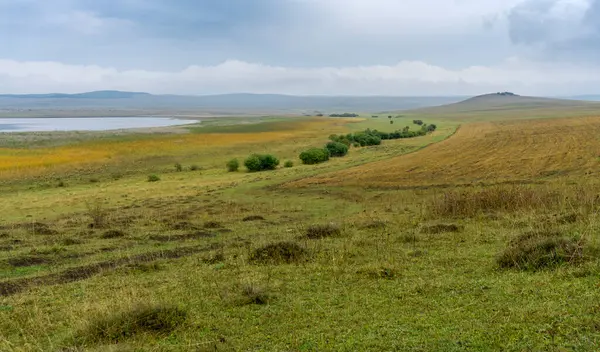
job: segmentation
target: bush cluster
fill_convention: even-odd
[[[331,157],[342,157],[348,154],[349,149],[348,145],[339,142],[335,142],[333,141],[328,143],[325,147]]]
[[[344,144],[348,146],[353,145],[362,147],[367,146],[380,145],[382,140],[390,140],[397,139],[412,138],[426,135],[427,133],[435,131],[438,127],[434,124],[422,124],[420,130],[415,131],[411,131],[408,126],[403,128],[404,129],[391,132],[380,132],[382,131],[368,129],[364,131],[345,135],[331,135],[329,140]]]
[[[328,161],[330,156],[329,151],[325,148],[311,148],[301,153],[299,157],[304,164],[308,165],[312,165],[322,163]]]
[[[331,117],[357,117],[360,115],[353,113],[344,113],[338,114],[334,113],[329,115]]]
[[[270,170],[275,170],[280,163],[279,159],[272,155],[268,154],[253,154],[245,160],[244,164],[249,171],[254,172]]]

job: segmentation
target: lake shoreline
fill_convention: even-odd
[[[0,133],[4,135],[8,134],[23,133],[42,133],[65,132],[106,132],[124,130],[128,131],[172,127],[181,126],[185,126],[201,122],[199,119],[172,117],[173,116],[165,117],[141,116],[135,117],[118,117],[72,117],[50,118],[0,118]]]

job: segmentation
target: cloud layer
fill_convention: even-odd
[[[418,61],[404,61],[394,65],[331,67],[314,68],[308,67],[286,67],[247,63],[240,61],[229,61],[213,66],[191,66],[178,71],[120,70],[108,67],[67,65],[53,62],[20,62],[9,60],[0,60],[0,80],[7,91],[22,93],[34,93],[56,91],[71,93],[94,90],[109,89],[150,92],[154,93],[207,94],[244,92],[310,95],[449,95],[478,94],[482,92],[512,90],[532,95],[573,94],[588,92],[600,84],[600,68],[559,64],[544,64],[525,62],[514,59],[492,67],[474,66],[463,69],[447,69]]]
[[[600,65],[596,60],[600,51],[600,0],[253,0],[103,0],[0,0],[0,86],[3,92],[74,92],[99,89],[141,90],[157,93],[203,94],[233,92],[261,92],[297,94],[348,94],[431,95],[476,94],[492,90],[510,90],[525,94],[571,94],[594,93]]]

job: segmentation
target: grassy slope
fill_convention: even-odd
[[[472,122],[477,121],[491,121],[540,118],[595,116],[600,115],[600,103],[596,102],[540,98],[533,97],[484,95],[453,104],[436,107],[425,108],[399,112],[408,118],[421,118],[426,120],[433,118]]]
[[[6,224],[39,221],[47,223],[59,234],[39,235],[13,224],[0,229],[0,283],[50,275],[94,263],[112,261],[112,265],[79,281],[47,286],[43,280],[17,294],[0,297],[0,351],[56,350],[71,344],[71,337],[90,323],[140,304],[177,304],[189,312],[187,322],[166,335],[142,334],[123,340],[111,350],[186,351],[193,350],[401,350],[427,351],[500,350],[595,350],[600,339],[597,288],[598,261],[534,273],[497,269],[495,257],[514,236],[543,226],[567,233],[595,234],[599,225],[597,214],[570,206],[514,212],[500,211],[487,217],[451,219],[433,215],[428,211],[434,190],[400,190],[386,191],[339,187],[279,188],[279,184],[411,152],[451,134],[458,123],[425,119],[440,126],[438,134],[411,140],[389,141],[378,147],[353,149],[348,157],[317,166],[300,166],[260,174],[225,173],[222,161],[254,151],[273,151],[287,159],[304,147],[321,144],[330,131],[401,128],[412,119],[408,117],[390,125],[386,117],[347,125],[301,125],[306,132],[302,138],[291,139],[284,132],[273,141],[203,147],[197,155],[182,147],[170,153],[155,148],[146,163],[118,180],[110,179],[111,167],[93,168],[101,182],[91,184],[70,171],[63,175],[68,187],[28,188],[19,183],[2,189],[1,210]],[[258,265],[248,262],[253,249],[282,240],[296,241],[312,254],[306,262],[296,264]],[[108,227],[126,232],[122,238],[102,239],[105,229],[88,229],[90,218],[84,202],[100,201],[106,212]],[[308,225],[331,222],[341,224],[342,236],[317,240],[301,239]],[[199,246],[200,252],[179,258],[156,258],[147,264],[134,258],[139,254]],[[217,236],[213,238],[182,238],[198,231],[178,229],[183,221],[199,227],[214,220],[230,231],[202,229]],[[268,305],[242,304],[244,287],[256,287],[272,297]],[[206,171],[174,173],[171,162],[182,158],[186,166],[201,159]],[[463,228],[459,232],[425,233],[423,229],[438,222],[453,223]],[[8,259],[30,257],[48,261],[23,267],[11,266]],[[576,222],[554,223],[547,218],[550,214],[581,214]],[[148,171],[160,173],[162,180],[156,183],[144,182]],[[110,350],[107,341],[87,345],[87,350]],[[273,132],[271,126],[252,127],[255,136]],[[249,215],[262,215],[265,221],[244,222]],[[225,129],[238,138],[240,130]]]

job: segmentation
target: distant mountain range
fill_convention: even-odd
[[[271,113],[358,112],[409,109],[453,103],[465,99],[465,97],[405,97],[383,96],[297,96],[273,94],[231,94],[196,96],[168,95],[155,95],[139,92],[105,91],[86,92],[88,93],[70,94],[57,93],[47,94],[20,94],[16,95],[6,94],[0,95],[0,109],[130,109],[176,111],[203,111],[216,114],[223,113],[231,114],[242,113],[248,114],[259,113]]]
[[[71,94],[60,93],[38,94],[0,94],[0,98],[11,99],[9,98],[20,99],[126,99],[147,96],[152,96],[148,93],[116,91],[106,90],[104,91],[99,91]]]
[[[589,105],[579,100],[600,100],[600,96],[589,95],[570,97],[574,100],[527,97],[508,92],[493,93],[475,97],[455,96],[425,97],[369,96],[298,96],[274,94],[230,94],[195,96],[173,95],[157,95],[141,92],[131,92],[107,90],[72,94],[57,93],[43,94],[0,94],[0,116],[15,116],[24,111],[28,111],[37,116],[73,115],[82,114],[105,116],[125,116],[141,114],[251,115],[280,114],[349,113],[415,110],[428,113],[472,111],[481,111],[511,108],[538,108],[556,106],[563,107]]]

